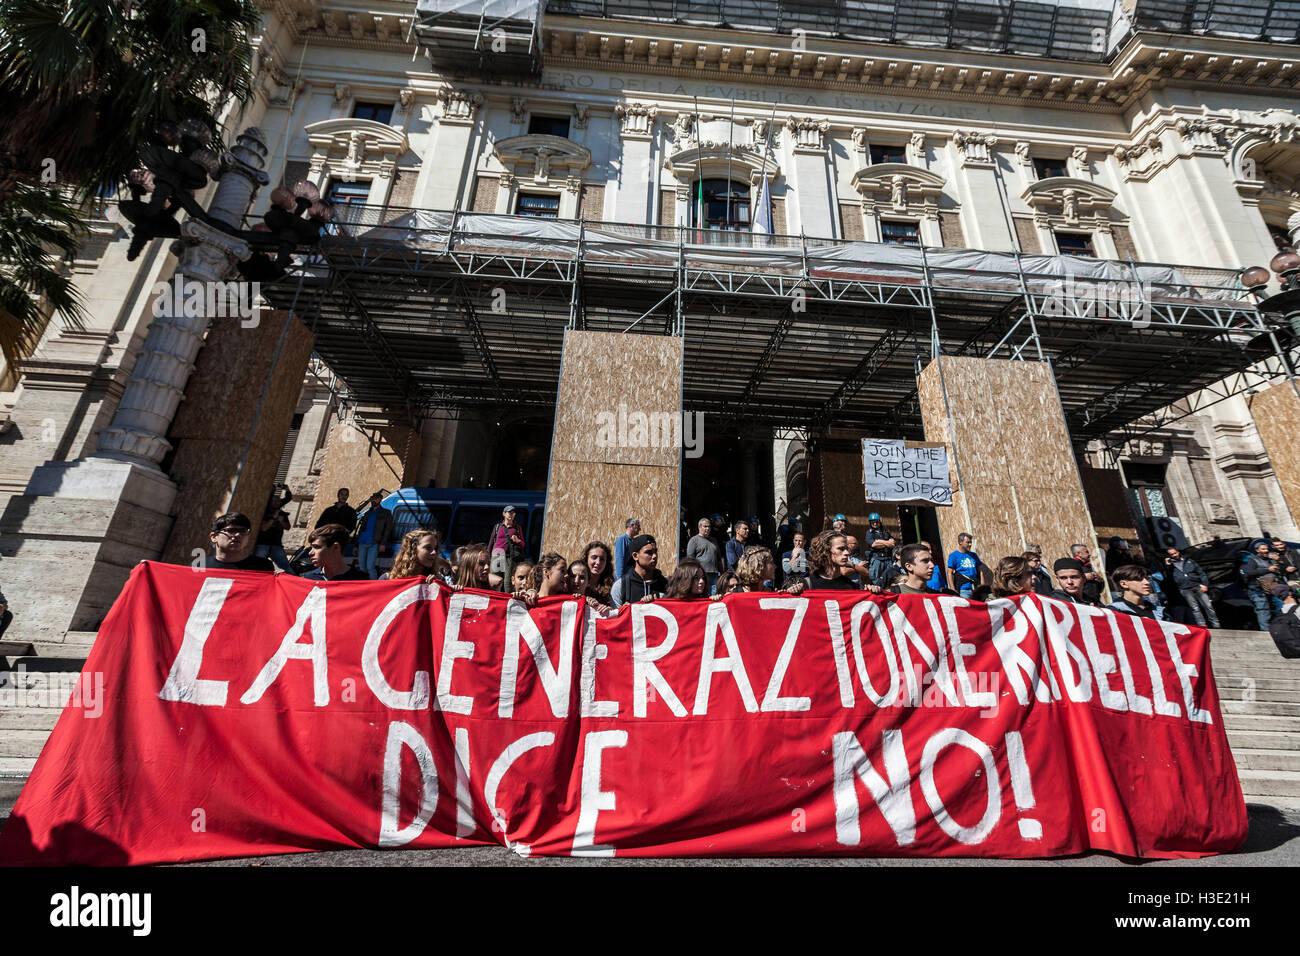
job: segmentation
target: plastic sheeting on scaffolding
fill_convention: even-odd
[[[517,75],[538,72],[540,68],[540,33],[545,4],[544,0],[418,0],[416,7],[416,35],[432,65],[442,69],[470,69],[489,74]]]
[[[700,229],[666,230],[606,223],[586,224],[537,217],[415,210],[370,228],[351,226],[350,236],[366,241],[393,242],[426,250],[455,249],[485,254],[568,260],[581,256],[585,262],[653,270],[675,270],[683,256],[692,269],[799,276],[806,266],[810,278],[901,285],[928,284],[936,290],[971,290],[1012,295],[1023,290],[1040,295],[1056,293],[1068,297],[1093,294],[1106,287],[1113,293],[1162,301],[1233,298],[1237,291],[1220,275],[1211,283],[1195,282],[1181,269],[1170,265],[1137,263],[1061,255],[1031,255],[963,249],[926,248],[861,241],[806,240]]]

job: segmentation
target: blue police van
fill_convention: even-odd
[[[389,543],[388,554],[380,556],[378,564],[382,571],[389,568],[405,534],[418,528],[441,532],[441,551],[448,559],[456,548],[474,542],[487,542],[493,528],[501,521],[503,509],[509,504],[517,508],[516,521],[524,532],[529,556],[534,562],[539,558],[545,500],[545,492],[463,488],[404,488],[391,493],[381,501],[381,506],[393,512],[393,537]]]

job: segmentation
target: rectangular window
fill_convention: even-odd
[[[563,138],[568,138],[570,129],[570,117],[559,117],[531,115],[529,121],[528,134],[537,134],[551,135]]]
[[[357,102],[353,108],[352,118],[371,120],[385,124],[390,124],[394,107],[390,104],[368,102]]]
[[[516,214],[522,215],[553,219],[558,218],[559,196],[555,195],[520,193],[517,198]]]
[[[363,205],[367,203],[371,185],[370,181],[357,181],[353,182],[339,181],[332,181],[327,189],[326,198],[330,204],[337,208],[353,205]]]
[[[870,145],[870,160],[873,165],[885,163],[906,163],[906,155],[904,146],[884,145]]]
[[[881,221],[881,240],[886,243],[919,247],[920,243],[919,234],[919,224],[915,222]]]
[[[1088,234],[1067,233],[1057,232],[1055,236],[1058,248],[1059,254],[1064,255],[1084,257],[1095,257],[1092,236]]]
[[[1065,159],[1039,158],[1033,158],[1033,164],[1038,180],[1057,177],[1064,177],[1068,175]]]

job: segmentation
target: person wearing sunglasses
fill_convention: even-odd
[[[253,554],[256,538],[252,532],[250,520],[242,513],[232,512],[221,515],[213,522],[209,536],[212,544],[212,552],[201,567],[224,570],[239,570],[272,573],[277,569],[267,557],[258,557]]]

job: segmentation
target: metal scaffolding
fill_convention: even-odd
[[[409,409],[412,414],[493,415],[503,408],[553,410],[565,328],[685,337],[684,405],[737,427],[825,429],[833,425],[918,438],[922,436],[915,375],[936,353],[1052,362],[1072,438],[1085,443],[1157,414],[1166,424],[1180,402],[1210,386],[1234,395],[1285,373],[1268,346],[1267,327],[1232,270],[997,255],[925,248],[903,255],[897,246],[797,236],[766,236],[671,227],[548,220],[472,213],[349,207],[337,235],[327,238],[296,276],[263,289],[275,306],[286,307],[301,277],[318,353],[361,405]],[[1077,270],[1087,266],[1120,280],[1080,280]],[[983,267],[955,268],[964,256]]]

